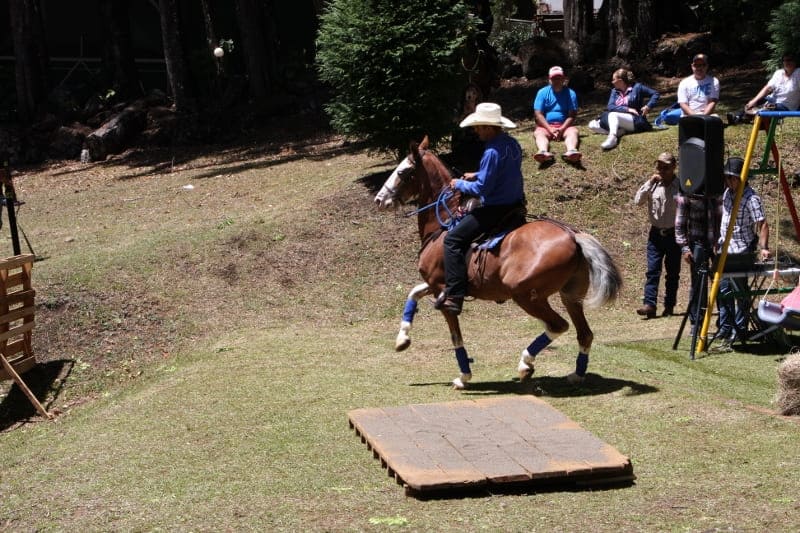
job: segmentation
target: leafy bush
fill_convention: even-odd
[[[723,46],[732,51],[744,52],[763,48],[763,44],[767,39],[767,26],[771,19],[771,10],[780,4],[782,0],[710,0],[702,2],[697,2],[693,9],[704,27],[710,30]]]
[[[800,24],[800,0],[791,0],[784,3],[771,12],[771,20],[768,26],[771,40],[768,44],[773,56],[765,62],[765,67],[769,70],[775,70],[782,67],[781,59],[784,53],[794,54],[797,60],[800,53],[800,33],[796,30]]]
[[[461,51],[466,40],[476,32],[477,18],[468,15],[466,4],[459,0],[407,0],[401,3],[390,0],[333,0],[322,16],[318,40],[317,65],[321,79],[331,85],[332,97],[326,108],[334,128],[344,134],[361,138],[372,148],[405,154],[410,140],[427,133],[434,143],[451,131],[457,104],[466,83],[466,73],[461,66]]]
[[[523,43],[530,40],[537,35],[532,25],[507,24],[501,29],[493,33],[491,41],[492,45],[501,53],[516,55]]]

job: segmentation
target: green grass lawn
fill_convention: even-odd
[[[703,353],[691,362],[686,334],[672,350],[681,317],[643,321],[636,314],[643,278],[647,215],[629,202],[660,150],[675,149],[676,128],[623,138],[617,151],[600,152],[601,135],[583,137],[584,170],[558,164],[545,172],[528,160],[524,167],[531,213],[544,212],[592,231],[614,255],[627,283],[617,303],[588,313],[595,335],[587,383],[575,389],[562,380],[573,368],[577,347],[572,328],[538,358],[536,377],[528,388],[515,381],[518,352],[541,332],[541,325],[510,304],[469,302],[461,319],[466,345],[474,361],[474,386],[459,393],[448,385],[458,372],[444,321],[428,304],[421,306],[406,353],[392,350],[406,292],[418,281],[415,262],[418,244],[415,221],[372,210],[370,184],[393,166],[390,160],[333,144],[289,158],[272,149],[218,149],[202,155],[180,154],[175,166],[125,166],[124,159],[86,166],[75,164],[29,169],[17,177],[17,192],[26,202],[19,219],[40,258],[33,267],[38,306],[34,345],[42,363],[61,372],[45,384],[45,404],[59,414],[52,423],[35,416],[14,419],[0,435],[0,528],[10,531],[387,531],[796,531],[800,529],[799,420],[775,415],[776,369],[787,350],[775,347],[726,353]],[[631,459],[637,479],[632,486],[590,490],[538,490],[425,500],[407,497],[347,424],[350,409],[534,393]],[[786,217],[774,179],[757,179],[772,216]],[[740,127],[725,131],[730,152],[742,153],[750,130]],[[789,158],[795,158],[797,127],[787,123],[781,133]],[[791,225],[780,224],[774,242],[788,250],[795,244]],[[529,121],[515,132],[530,155],[533,145]],[[20,396],[7,393],[0,410],[12,411],[9,400]],[[684,274],[680,298],[689,291]]]

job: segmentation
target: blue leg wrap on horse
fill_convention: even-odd
[[[587,373],[588,363],[589,358],[588,354],[579,352],[578,356],[576,360],[576,374],[579,376],[583,376]]]
[[[462,374],[471,374],[470,363],[475,361],[473,359],[468,357],[465,347],[460,347],[455,349],[455,353],[456,357],[460,370]]]
[[[536,356],[539,352],[549,345],[552,341],[547,335],[546,333],[543,333],[535,339],[527,348],[528,354],[532,356]]]
[[[413,299],[409,298],[406,302],[402,317],[403,321],[405,321],[409,323],[413,322],[414,315],[417,311],[417,301]]]

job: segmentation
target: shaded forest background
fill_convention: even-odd
[[[313,0],[0,0],[0,105],[0,143],[7,161],[26,164],[54,158],[78,158],[85,149],[95,161],[133,144],[196,143],[230,141],[253,134],[275,117],[301,115],[307,123],[327,128],[324,106],[329,91],[317,76],[315,47],[321,13],[336,1]],[[605,0],[595,13],[592,0],[563,0],[563,34],[546,33],[535,2],[519,0],[468,1],[473,12],[489,23],[488,42],[497,54],[497,77],[537,78],[556,62],[572,69],[576,89],[593,90],[596,71],[605,77],[609,68],[626,65],[641,73],[687,75],[690,55],[700,51],[709,53],[718,67],[767,58],[767,21],[773,8],[782,3],[774,0]],[[219,47],[225,52],[220,58],[212,52]]]

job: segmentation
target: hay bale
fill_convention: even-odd
[[[800,415],[800,352],[794,351],[778,366],[778,391],[775,401],[781,414],[786,415]]]

